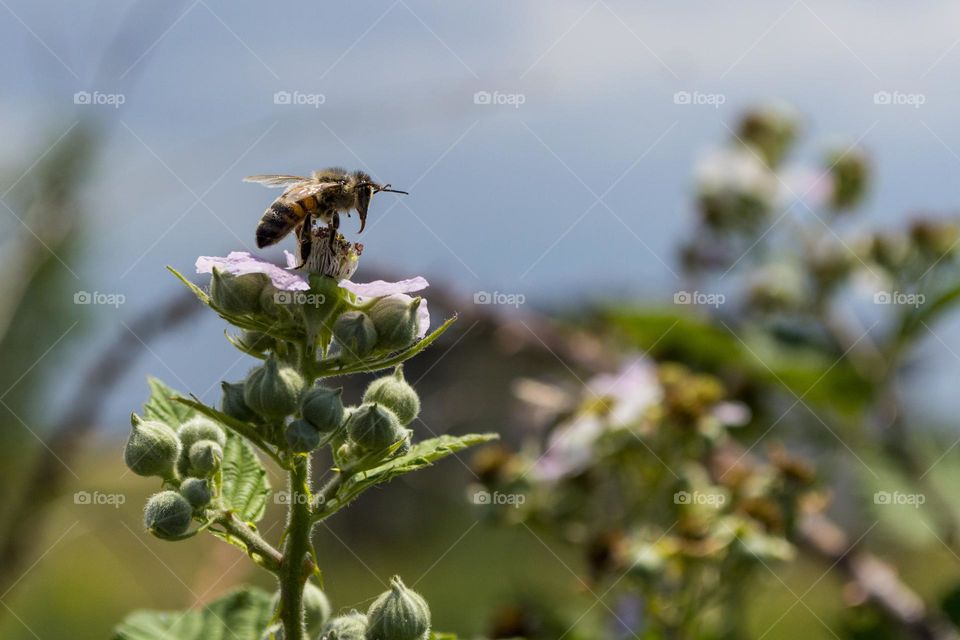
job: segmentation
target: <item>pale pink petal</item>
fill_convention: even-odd
[[[263,273],[269,277],[274,287],[280,290],[292,291],[299,290],[309,290],[310,286],[305,279],[269,262],[258,259],[245,252],[232,252],[226,257],[220,257],[200,256],[196,262],[196,273],[212,273],[215,267],[218,271],[235,275],[243,275],[253,273]]]
[[[430,286],[425,278],[419,276],[397,282],[389,282],[378,280],[368,283],[355,283],[348,280],[341,280],[339,286],[363,298],[381,297],[396,294],[403,294],[422,290]]]

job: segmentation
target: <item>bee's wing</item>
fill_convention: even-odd
[[[250,176],[243,178],[244,182],[258,183],[270,188],[284,187],[301,182],[311,181],[305,177],[289,175],[264,174]]]
[[[340,183],[334,182],[319,182],[311,180],[303,183],[293,185],[284,192],[281,197],[286,200],[293,201],[299,201],[309,196],[318,195],[326,189],[333,187],[340,186]]]

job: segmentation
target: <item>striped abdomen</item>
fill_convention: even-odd
[[[319,211],[319,203],[317,198],[311,195],[296,201],[292,201],[281,199],[274,201],[266,211],[260,221],[256,231],[256,237],[257,247],[262,248],[274,244],[279,241],[296,227],[303,222],[308,215],[317,215]]]

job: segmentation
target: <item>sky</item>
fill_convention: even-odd
[[[68,340],[51,356],[80,362],[127,322],[178,286],[162,267],[169,264],[188,274],[197,256],[251,249],[255,224],[275,193],[240,181],[252,173],[302,173],[331,164],[364,169],[412,195],[376,197],[364,235],[364,262],[403,278],[419,274],[469,295],[479,290],[520,294],[534,307],[575,306],[577,301],[614,292],[664,304],[678,287],[675,247],[690,234],[695,218],[690,199],[693,166],[708,148],[723,144],[743,107],[763,101],[786,100],[803,114],[804,138],[793,162],[816,162],[827,144],[860,144],[875,157],[876,183],[860,224],[896,224],[913,212],[953,213],[960,154],[956,78],[960,69],[960,4],[936,2],[774,0],[731,2],[628,2],[611,0],[459,3],[406,0],[345,3],[287,2],[283,6],[208,0],[161,3],[0,0],[0,54],[5,62],[0,85],[0,130],[6,142],[3,162],[21,169],[83,118],[95,119],[110,131],[92,181],[85,190],[98,250],[71,268],[79,290],[125,295],[125,305],[95,310],[107,329],[81,345]],[[157,345],[111,406],[110,417],[123,421],[131,399],[145,394],[144,374],[153,371],[212,400],[224,371],[239,378],[245,365],[222,339],[218,320],[207,317],[193,329]],[[936,372],[958,371],[957,360],[941,351]],[[280,247],[262,254],[280,259]],[[198,348],[209,356],[197,364]]]

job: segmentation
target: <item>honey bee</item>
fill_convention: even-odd
[[[312,177],[305,177],[289,175],[257,175],[246,177],[243,181],[258,183],[271,188],[286,187],[285,191],[268,207],[259,222],[256,231],[256,242],[259,249],[275,244],[295,229],[300,247],[301,262],[305,264],[312,250],[313,224],[315,220],[327,224],[330,229],[329,240],[332,249],[336,238],[342,212],[349,216],[352,210],[356,210],[360,219],[360,233],[364,230],[370,201],[373,194],[380,192],[407,194],[407,192],[392,189],[390,184],[381,185],[373,181],[368,173],[360,171],[350,172],[342,168],[334,167],[313,172]]]

